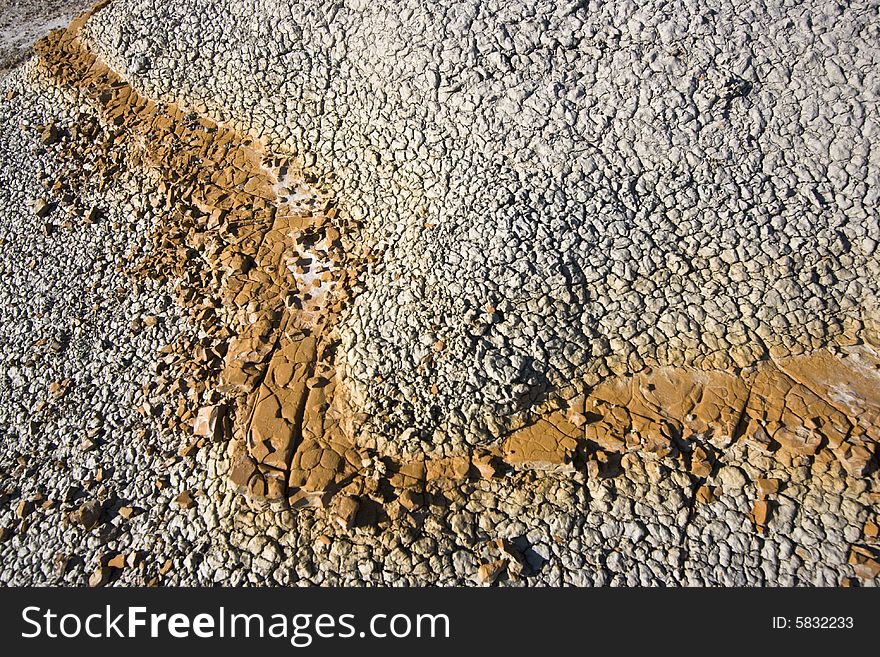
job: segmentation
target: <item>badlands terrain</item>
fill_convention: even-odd
[[[304,0],[109,0],[93,7],[77,2],[0,4],[0,572],[5,585],[660,585],[871,586],[880,582],[880,306],[880,154],[880,15],[874,2],[539,2]]]

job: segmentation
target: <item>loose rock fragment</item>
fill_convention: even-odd
[[[769,495],[777,493],[780,489],[780,480],[773,478],[760,478],[755,481],[758,492],[762,499]]]
[[[771,512],[770,502],[766,500],[757,500],[754,504],[750,513],[750,516],[758,532],[764,535]]]
[[[863,579],[872,579],[880,576],[880,551],[865,546],[852,545],[848,561],[852,566],[857,576]]]
[[[189,491],[183,490],[175,499],[178,506],[183,509],[190,509],[196,507],[196,502],[192,497]]]
[[[698,502],[702,504],[709,504],[715,501],[716,497],[714,489],[707,485],[702,485],[697,488],[695,497]]]
[[[89,500],[81,505],[72,515],[72,519],[83,527],[86,531],[90,531],[98,525],[101,519],[102,511],[102,504],[96,500]]]
[[[360,500],[350,496],[341,497],[336,499],[335,513],[336,519],[339,525],[346,529],[351,528],[354,524],[356,518],[360,507]]]
[[[99,565],[90,575],[88,581],[88,586],[92,588],[104,587],[109,581],[111,576],[111,570],[103,565]]]
[[[126,567],[126,559],[124,554],[118,553],[106,559],[106,566],[110,568],[123,569]]]
[[[197,436],[201,436],[211,440],[218,440],[222,439],[222,415],[225,408],[221,405],[213,405],[200,408],[197,414],[193,428],[193,433]]]
[[[42,218],[46,217],[51,211],[52,207],[50,203],[43,198],[39,198],[34,201],[33,207],[33,211],[36,216]]]
[[[480,564],[478,571],[478,579],[479,583],[485,586],[489,586],[495,582],[506,569],[508,562],[500,559],[488,563]]]
[[[21,500],[17,506],[15,512],[15,514],[18,518],[23,519],[27,517],[31,512],[35,506],[31,500]]]
[[[54,122],[51,122],[42,128],[40,135],[41,144],[50,145],[58,141],[60,133],[58,127]]]

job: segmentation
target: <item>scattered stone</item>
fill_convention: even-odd
[[[30,500],[21,500],[17,506],[15,512],[15,514],[18,518],[23,519],[27,517],[34,509],[34,503]]]
[[[357,498],[350,496],[343,496],[335,498],[335,508],[334,512],[337,523],[344,529],[349,529],[354,525],[360,506],[360,502]]]
[[[109,568],[124,569],[126,566],[126,559],[124,554],[118,553],[107,559],[106,564]]]
[[[66,575],[71,559],[69,555],[62,553],[56,553],[54,560],[55,564],[55,574],[56,578],[61,579]]]
[[[770,501],[765,500],[757,500],[754,504],[750,513],[750,516],[757,530],[760,534],[764,534],[770,517],[771,511]]]
[[[99,565],[90,575],[88,581],[88,586],[91,588],[97,588],[105,586],[109,582],[111,574],[111,570],[103,565]]]
[[[87,225],[91,225],[97,223],[100,218],[100,211],[96,206],[92,206],[83,216],[83,220]]]
[[[34,201],[33,207],[33,211],[36,216],[42,218],[46,217],[51,211],[52,207],[50,203],[43,198],[39,198]]]
[[[500,559],[491,562],[480,564],[478,571],[478,580],[481,585],[489,586],[496,582],[508,565],[508,561]]]
[[[180,508],[185,509],[190,509],[196,507],[196,502],[192,497],[189,491],[184,490],[177,496],[175,501]]]
[[[698,447],[691,453],[691,473],[695,476],[701,478],[708,478],[712,471],[712,465],[707,452],[703,447]]]
[[[118,509],[118,514],[125,519],[128,520],[140,514],[142,512],[135,507],[131,506],[123,506]]]
[[[399,495],[398,499],[402,507],[411,512],[423,506],[424,504],[424,495],[423,495],[412,490],[405,490]]]
[[[521,553],[506,539],[498,538],[489,542],[490,551],[500,555],[501,558],[506,561],[507,572],[514,577],[520,576],[525,571],[526,563]]]
[[[60,134],[58,127],[54,122],[51,122],[43,127],[40,134],[40,140],[43,145],[52,145],[58,141]]]
[[[771,478],[760,478],[755,480],[758,493],[761,499],[765,498],[769,495],[775,494],[779,492],[781,483],[779,479]]]
[[[193,427],[193,431],[194,435],[204,437],[210,440],[221,440],[223,436],[222,427],[222,418],[224,411],[224,405],[211,405],[200,408],[197,414]]]
[[[102,511],[102,504],[96,500],[89,500],[81,505],[72,515],[72,520],[82,526],[86,531],[90,531],[98,525],[101,519]]]
[[[713,487],[703,484],[697,488],[695,497],[696,501],[702,504],[709,504],[713,502],[717,499]]]
[[[201,440],[194,440],[179,450],[179,455],[186,458],[195,454],[201,444]]]
[[[880,551],[871,548],[866,546],[853,545],[851,548],[848,563],[852,565],[854,571],[857,577],[867,580],[870,580],[880,576]]]
[[[80,496],[83,490],[78,486],[74,485],[70,485],[66,487],[62,500],[66,503],[72,503],[76,498]]]
[[[498,469],[496,466],[497,460],[491,455],[486,454],[484,455],[475,456],[472,461],[474,466],[482,477],[488,479],[492,478],[498,475]]]

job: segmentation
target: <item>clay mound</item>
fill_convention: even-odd
[[[86,39],[109,65],[149,97],[172,100],[251,132],[272,147],[289,153],[337,199],[341,216],[361,225],[357,240],[382,257],[361,279],[363,289],[339,321],[344,378],[352,400],[370,419],[364,427],[387,452],[406,453],[414,437],[459,449],[494,445],[510,430],[534,419],[533,408],[568,388],[663,365],[728,371],[834,344],[857,345],[876,328],[878,266],[870,184],[877,167],[870,156],[875,105],[870,79],[850,72],[877,68],[869,12],[855,7],[845,20],[821,12],[824,36],[806,41],[796,63],[788,57],[792,16],[780,9],[739,2],[717,8],[724,21],[700,10],[539,5],[458,3],[261,3],[259,12],[235,2],[215,3],[209,17],[195,2],[168,3],[113,2],[85,26]],[[172,37],[156,25],[181,25]]]
[[[237,19],[243,38],[231,49],[212,51],[210,31],[184,23],[181,39],[194,66],[168,68],[179,54],[149,26],[176,8],[107,3],[38,44],[42,73],[85,101],[98,120],[57,143],[58,157],[95,162],[99,176],[111,176],[122,167],[142,172],[142,193],[163,217],[153,238],[154,247],[133,272],[175,282],[180,302],[204,328],[199,342],[169,347],[155,392],[182,395],[168,428],[191,430],[202,440],[232,433],[239,448],[231,479],[252,497],[291,505],[342,504],[344,522],[352,522],[363,501],[395,496],[528,470],[610,476],[625,454],[668,460],[699,479],[707,479],[738,443],[782,461],[827,454],[856,479],[876,470],[877,410],[874,316],[877,263],[861,197],[851,179],[831,196],[790,194],[790,176],[760,174],[770,162],[764,133],[787,135],[789,126],[777,116],[759,136],[744,137],[756,115],[778,112],[763,89],[742,77],[773,74],[759,65],[732,75],[695,59],[684,61],[661,40],[660,78],[694,74],[687,104],[700,117],[660,132],[639,122],[624,108],[606,118],[606,131],[622,131],[612,150],[584,151],[596,134],[580,114],[595,117],[599,84],[587,95],[583,81],[609,65],[586,37],[562,46],[591,60],[593,73],[547,56],[578,93],[540,85],[529,55],[543,52],[554,31],[592,21],[577,9],[534,31],[532,18],[493,16],[520,29],[508,55],[486,58],[497,70],[485,79],[468,81],[469,70],[451,71],[433,53],[407,87],[376,89],[392,65],[404,71],[426,53],[417,47],[389,60],[389,49],[367,49],[357,63],[376,70],[355,77],[353,55],[306,33],[325,34],[319,21],[278,21],[281,36]],[[346,28],[348,48],[390,16],[386,8],[335,11],[331,23]],[[789,150],[793,171],[807,177],[825,161],[803,140]],[[247,88],[221,74],[226,58],[268,74]],[[241,94],[261,99],[247,121],[237,117]],[[239,7],[218,13],[218,29],[229,35]],[[651,111],[681,109],[662,93]],[[313,63],[308,76],[291,71],[304,57]],[[513,107],[516,120],[497,122],[495,112]],[[689,134],[692,153],[672,145]],[[298,34],[295,43],[285,43],[284,28]],[[832,85],[832,71],[816,87]],[[476,35],[476,22],[460,28]]]

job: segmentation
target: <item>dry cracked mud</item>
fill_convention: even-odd
[[[3,479],[4,583],[357,584],[874,585],[880,576],[878,460],[880,337],[877,332],[876,81],[878,19],[869,6],[782,8],[732,3],[719,10],[500,4],[227,3],[162,5],[110,0],[36,43],[33,57],[3,78],[4,264]],[[102,349],[78,348],[92,336]]]

